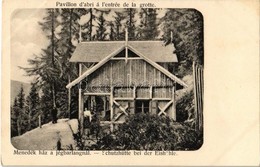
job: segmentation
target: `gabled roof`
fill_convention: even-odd
[[[99,62],[103,60],[108,55],[112,53],[121,47],[125,45],[125,41],[97,41],[93,42],[85,42],[79,43],[70,60],[70,62]],[[155,62],[178,62],[176,54],[173,53],[174,49],[175,48],[171,45],[164,46],[163,42],[161,41],[128,41],[129,46],[130,45],[134,48],[139,52],[144,55],[148,58]]]
[[[123,50],[126,47],[123,45],[117,49],[113,52],[104,58],[103,59],[103,60],[99,62],[91,68],[89,69],[76,79],[67,85],[66,88],[70,88],[82,81],[84,78],[88,76],[102,66],[107,62],[113,57]],[[167,70],[158,64],[147,57],[145,56],[134,48],[128,42],[128,49],[130,50],[142,58],[151,65],[163,73],[171,79],[180,85],[184,87],[188,87],[187,86],[182,80],[178,78]]]

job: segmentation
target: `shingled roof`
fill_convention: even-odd
[[[125,47],[123,44],[122,46],[115,50],[107,56],[105,57],[95,65],[94,66],[90,68],[82,74],[76,79],[67,85],[66,88],[70,88],[82,81],[84,78],[88,76],[102,66],[107,62],[113,57],[122,51]],[[147,62],[163,73],[167,76],[174,81],[175,81],[180,85],[184,87],[188,87],[187,86],[182,80],[177,77],[161,66],[159,64],[148,58],[140,52],[130,45],[128,45],[128,49],[135,53],[137,55],[144,59]]]
[[[107,56],[117,50],[121,47],[125,45],[125,41],[98,41],[94,42],[85,42],[79,43],[70,60],[70,62],[99,62],[105,58]],[[164,45],[162,41],[128,41],[128,45],[136,49],[136,50],[144,55],[148,58],[155,62],[178,62],[176,54],[173,53],[174,49],[175,48],[171,45],[165,46]]]

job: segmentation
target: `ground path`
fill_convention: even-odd
[[[61,144],[61,148],[64,149],[69,149],[69,147],[73,147],[75,150],[75,142],[73,136],[73,132],[76,133],[78,129],[78,121],[75,119],[70,120],[68,119],[61,119],[55,124],[50,123],[52,122],[43,125],[42,128],[37,128],[27,132],[21,136],[17,136],[12,138],[11,141],[14,147],[21,150],[55,150],[57,147],[57,142],[60,137]]]

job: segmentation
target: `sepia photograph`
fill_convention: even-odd
[[[193,8],[37,8],[33,9],[22,8],[14,10],[10,19],[11,28],[10,51],[10,80],[10,133],[12,146],[18,150],[115,150],[188,151],[199,150],[204,142],[204,118],[203,114],[204,98],[204,24],[203,13]]]
[[[26,166],[259,166],[260,161],[259,72],[259,19],[260,5],[258,0],[232,0],[226,1],[210,0],[161,1],[151,0],[146,1],[138,0],[83,1],[51,0],[38,1],[32,0],[2,0],[2,21],[1,82],[1,164],[5,166],[21,165]]]

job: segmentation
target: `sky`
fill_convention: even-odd
[[[33,77],[27,77],[25,71],[18,67],[28,67],[28,59],[33,59],[36,55],[40,55],[42,48],[46,48],[48,41],[41,29],[38,23],[42,20],[45,15],[45,9],[18,9],[13,12],[11,20],[11,79],[14,80],[29,83],[33,80]],[[80,19],[80,24],[82,24],[90,18],[87,16],[83,16],[81,20]],[[164,10],[159,10],[158,17],[162,17]],[[113,12],[111,12],[111,16],[106,16],[112,18]],[[61,31],[58,27],[55,31]],[[138,14],[136,14],[135,18],[138,18]]]
[[[24,67],[28,67],[28,63],[27,60],[34,57],[34,55],[38,55],[41,53],[41,49],[48,45],[48,41],[45,37],[38,23],[43,17],[44,17],[45,13],[43,9],[18,9],[12,14],[11,23],[11,79],[14,80],[23,82],[28,83],[32,80],[32,77],[27,77],[25,71],[19,68],[19,66]]]

